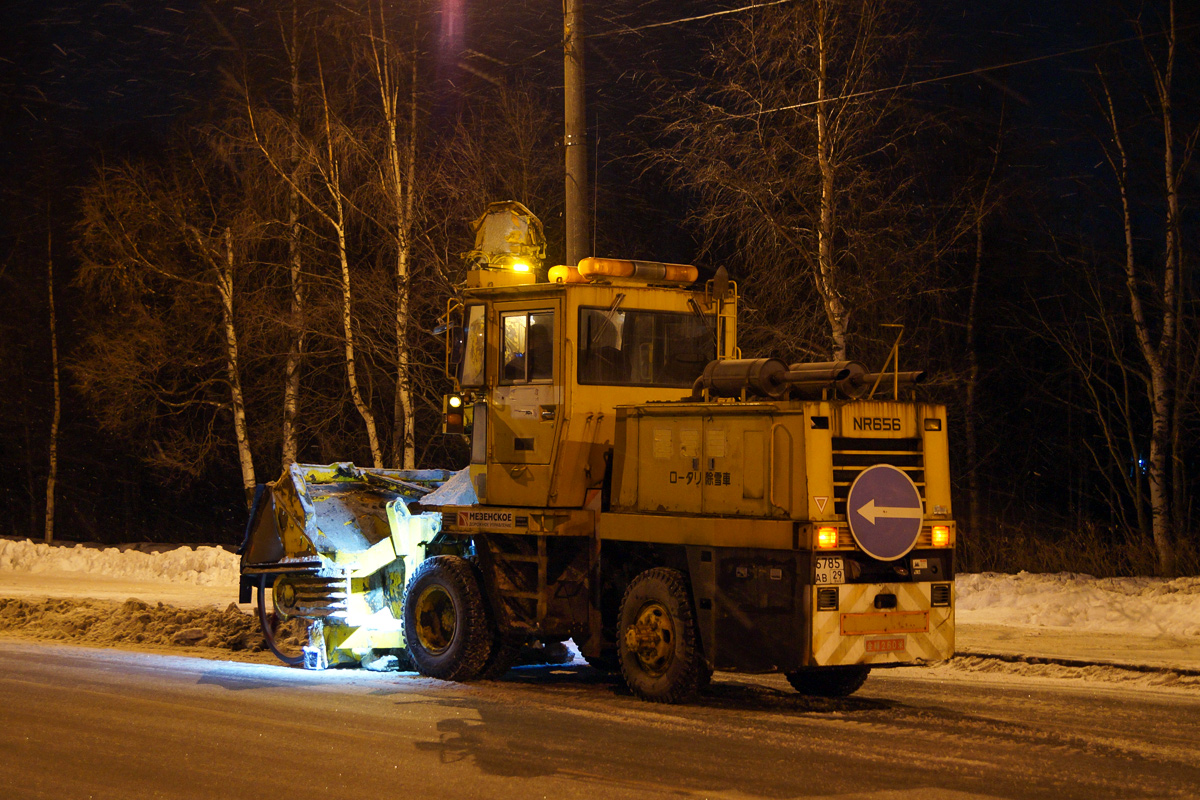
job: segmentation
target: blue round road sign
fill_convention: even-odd
[[[923,523],[923,508],[919,491],[907,474],[894,466],[883,464],[870,467],[862,471],[851,485],[847,498],[847,517],[853,536],[863,551],[874,558],[885,561],[896,560],[907,554],[915,544]]]

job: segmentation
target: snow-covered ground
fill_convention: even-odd
[[[1200,578],[1188,577],[1171,580],[1144,577],[1098,579],[1088,575],[1068,573],[1036,574],[1023,572],[1015,575],[991,573],[958,575],[956,579],[958,621],[966,623],[1029,627],[1062,628],[1103,633],[1200,637]]]
[[[1109,660],[1193,668],[1200,663],[1200,578],[1159,579],[1149,578],[1099,579],[1083,574],[984,574],[959,574],[956,583],[959,650],[982,652],[1016,652],[1054,657]],[[121,603],[132,597],[144,602],[202,611],[230,612],[229,604],[237,601],[238,555],[219,547],[99,547],[88,545],[55,545],[0,538],[0,598],[13,598],[28,602],[69,599],[88,599]]]

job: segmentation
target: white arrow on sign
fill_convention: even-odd
[[[876,506],[873,498],[856,511],[871,524],[875,524],[877,518],[892,518],[921,519],[923,515],[922,509],[918,507],[896,507]]]

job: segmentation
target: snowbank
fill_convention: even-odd
[[[160,552],[145,552],[131,549],[54,545],[23,540],[0,539],[0,572],[51,574],[74,573],[136,581],[175,583],[219,587],[226,592],[239,584],[239,557],[219,547],[209,546],[182,546]]]
[[[36,638],[63,640],[110,646],[117,643],[209,647],[232,651],[263,652],[266,648],[257,620],[232,604],[223,609],[184,609],[158,603],[153,605],[134,598],[118,603],[81,599],[54,599],[35,601],[0,598],[0,631]]]
[[[1155,578],[1099,579],[1080,574],[1033,574],[1025,572],[1014,575],[991,573],[957,575],[957,621],[966,624],[1068,629],[1078,632],[1122,633],[1143,635],[1200,636],[1200,578],[1159,579]],[[50,587],[50,577],[68,575],[106,580],[171,585],[184,584],[199,587],[220,608],[234,598],[239,581],[239,557],[219,547],[180,547],[159,552],[77,545],[54,546],[23,540],[0,539],[0,573],[36,575]],[[449,490],[439,502],[461,502],[468,498],[470,483],[465,470],[442,487]],[[88,596],[88,583],[79,580],[74,591],[61,592],[59,584],[47,596]]]
[[[1015,575],[991,573],[957,575],[957,617],[960,622],[1025,627],[1069,628],[1078,631],[1151,635],[1200,636],[1200,578],[1192,577],[1170,580],[1144,577],[1098,579],[1088,575],[1068,573],[1036,574],[1022,572]]]

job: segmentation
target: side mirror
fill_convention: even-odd
[[[452,366],[457,366],[462,363],[465,344],[465,330],[460,326],[452,326],[447,329],[447,363]]]
[[[729,284],[728,273],[725,267],[722,265],[717,270],[712,281],[712,293],[715,301],[718,305],[723,304],[727,296]]]
[[[434,336],[445,336],[445,357],[444,372],[447,377],[456,380],[463,359],[465,339],[465,331],[463,325],[462,306],[452,302],[447,312],[445,323],[437,326],[433,331]]]

